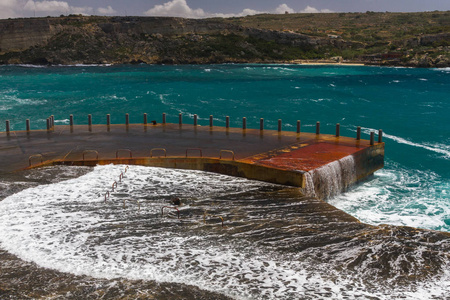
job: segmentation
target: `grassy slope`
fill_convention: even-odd
[[[296,32],[312,36],[321,36],[336,35],[347,41],[362,43],[363,47],[356,51],[347,50],[340,54],[345,56],[361,54],[380,53],[391,51],[416,51],[431,50],[420,47],[411,50],[406,41],[425,35],[444,33],[450,32],[450,11],[444,12],[434,12],[404,13],[377,13],[373,12],[359,13],[332,13],[272,15],[266,14],[236,18],[231,18],[223,20],[233,24],[256,28]],[[440,46],[450,46],[450,41],[435,44],[427,48],[436,48]]]
[[[445,12],[396,13],[377,13],[373,12],[361,13],[334,13],[300,14],[270,15],[266,14],[236,18],[224,19],[228,22],[248,27],[277,30],[287,30],[314,36],[327,36],[327,34],[339,35],[346,40],[365,42],[373,42],[381,40],[386,40],[393,41],[416,37],[418,35],[450,32],[450,11]]]

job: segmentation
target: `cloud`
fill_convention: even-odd
[[[144,15],[151,16],[170,16],[174,17],[197,18],[222,17],[224,18],[231,17],[240,17],[249,15],[253,15],[266,13],[270,13],[283,14],[286,12],[291,13],[295,13],[294,9],[290,8],[287,4],[282,4],[278,6],[275,10],[271,11],[260,11],[247,8],[241,12],[232,14],[214,13],[205,12],[204,10],[200,8],[194,9],[190,8],[186,0],[172,0],[161,5],[156,5],[152,8],[143,13]],[[319,10],[310,6],[308,6],[303,10],[299,12],[304,13],[309,13],[332,12],[331,10],[325,9]]]
[[[144,15],[151,16],[171,16],[176,17],[197,18],[203,18],[208,16],[201,8],[197,9],[191,9],[187,4],[186,0],[174,0],[165,3],[161,5],[156,5],[151,9],[145,12],[144,11]]]
[[[17,0],[0,0],[0,19],[2,19],[18,17],[17,11],[20,6]]]
[[[287,12],[290,13],[294,13],[295,11],[291,8],[285,4],[283,4],[279,5],[275,10],[275,13],[279,14],[283,14]]]
[[[186,1],[187,0],[173,0],[160,5],[156,5],[152,8],[145,12],[144,11],[144,15],[151,16],[169,16],[173,17],[196,18],[223,17],[225,18],[227,17],[242,16],[258,14],[263,12],[251,9],[244,9],[241,13],[235,14],[211,13],[206,12],[200,8],[194,9],[190,8]]]
[[[10,18],[30,16],[48,16],[46,15],[56,16],[62,14],[79,14],[90,15],[96,13],[103,15],[113,15],[118,13],[111,6],[95,8],[89,7],[79,7],[70,5],[72,0],[63,1],[55,0],[0,0],[0,18]],[[237,13],[228,14],[207,12],[200,8],[191,9],[186,0],[167,0],[169,1],[161,5],[156,5],[152,8],[144,12],[144,15],[151,16],[172,16],[189,18],[228,17],[240,17],[250,15],[269,13],[284,14],[285,12],[294,13],[296,12],[286,4],[282,4],[270,11],[261,11],[247,8]],[[317,9],[308,5],[306,8],[298,12],[303,13],[327,13],[332,11],[328,9]]]
[[[319,10],[315,8],[308,5],[305,9],[301,10],[300,13],[329,13],[334,12],[328,9],[325,9]]]
[[[108,6],[105,8],[103,8],[101,7],[96,10],[100,13],[98,14],[107,15],[112,15],[117,13],[118,12],[111,7],[112,6]]]
[[[92,14],[93,10],[91,7],[79,7],[69,6],[68,2],[62,1],[46,1],[48,0],[40,1],[36,1],[30,0],[24,5],[23,9],[27,11],[41,12],[59,14],[70,14],[68,13],[77,14]]]
[[[37,2],[30,0],[25,4],[24,9],[26,10],[40,12],[62,12],[67,11],[71,8],[70,7],[67,2],[57,1],[47,1]]]

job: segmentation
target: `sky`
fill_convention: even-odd
[[[101,0],[0,0],[0,19],[23,17],[38,17],[68,15],[68,14],[138,16],[173,16],[191,18],[224,17],[241,16],[263,13],[296,13],[361,12],[372,11],[407,12],[430,11],[438,10],[445,11],[450,10],[450,0],[225,0]]]

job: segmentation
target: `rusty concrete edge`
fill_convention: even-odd
[[[177,169],[184,169],[206,171],[226,175],[262,181],[271,183],[304,188],[304,175],[305,171],[297,170],[288,170],[242,162],[234,160],[221,159],[217,158],[195,157],[139,157],[137,158],[121,158],[78,160],[67,160],[61,159],[47,160],[41,163],[31,165],[24,169],[31,169],[43,167],[59,165],[74,166],[86,166],[93,167],[97,165],[119,164],[130,165],[139,165],[153,167],[157,167]]]
[[[205,157],[139,157],[135,158],[121,158],[99,159],[74,160],[60,159],[48,160],[25,168],[30,169],[41,167],[58,165],[77,166],[90,166],[114,164],[137,165],[177,169],[183,169],[198,170],[222,174],[232,176],[297,187],[304,188],[306,187],[305,171],[299,170],[290,170],[233,160]],[[354,184],[366,178],[384,166],[384,142],[371,147],[362,149],[356,153],[350,154],[355,159],[356,175],[355,181],[347,184]]]
[[[306,177],[304,174],[308,171],[298,170],[290,170],[257,164],[243,160],[235,160],[205,157],[182,157],[178,156],[160,157],[149,157],[121,158],[74,160],[68,160],[66,155],[62,158],[57,158],[44,161],[41,163],[31,165],[24,169],[31,169],[41,167],[57,165],[80,166],[88,166],[92,167],[97,165],[118,164],[138,165],[167,168],[180,169],[200,170],[232,176],[297,187],[306,188]],[[356,177],[354,181],[346,184],[354,184],[365,179],[376,171],[384,167],[384,143],[377,143],[379,144],[364,148],[350,155],[354,157],[356,170]]]

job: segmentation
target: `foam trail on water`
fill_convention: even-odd
[[[387,135],[384,131],[383,133],[383,137],[396,141],[398,143],[405,144],[407,145],[421,148],[438,153],[443,154],[446,159],[450,159],[450,151],[442,148],[449,148],[449,146],[447,145],[436,145],[436,147],[424,144],[423,144],[412,142],[404,138],[388,134]],[[377,130],[369,128],[362,128],[366,134],[370,134],[370,132],[375,131],[373,132],[378,132]]]

